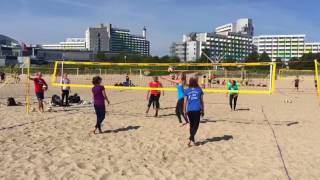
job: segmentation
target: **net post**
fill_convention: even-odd
[[[272,93],[272,80],[273,72],[272,74],[273,66],[271,63],[270,65],[269,72],[270,70],[269,77],[269,91],[271,95]]]
[[[54,83],[56,82],[56,78],[57,68],[59,61],[55,61],[54,70],[52,77],[52,78],[51,82]]]
[[[64,59],[63,59],[61,67],[61,75],[60,79],[62,80],[64,71]]]
[[[26,102],[26,113],[29,114],[30,114],[30,62],[31,64],[30,59],[30,57],[28,57],[26,61],[27,61],[27,75],[26,90],[26,96],[25,94],[26,98],[25,96]]]
[[[275,86],[276,74],[276,68],[277,64],[276,63],[272,63],[272,94],[273,94],[275,90]]]

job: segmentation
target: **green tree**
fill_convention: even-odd
[[[250,55],[246,58],[245,59],[245,63],[256,62],[260,61],[259,60],[259,56],[258,52],[254,50],[251,54],[248,54]]]
[[[276,58],[275,61],[277,63],[277,67],[278,69],[282,69],[285,68],[285,64],[282,60],[281,58]]]
[[[259,57],[259,62],[270,62],[271,60],[271,59],[267,53],[265,52],[263,52]]]
[[[236,60],[233,58],[227,58],[223,60],[222,59],[222,63],[236,63]]]
[[[300,58],[291,58],[288,63],[290,69],[297,69],[304,70],[302,69],[309,70],[307,69],[312,70],[314,69],[314,60],[320,55],[316,54],[308,53],[307,54],[303,54]]]
[[[99,60],[106,60],[106,57],[104,53],[99,53],[96,55],[96,59]]]
[[[210,63],[210,60],[203,54],[205,54],[209,57],[211,57],[211,53],[210,49],[206,48],[202,50],[201,57],[195,61],[197,62],[195,63]]]

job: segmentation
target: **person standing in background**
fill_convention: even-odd
[[[66,73],[64,73],[63,78],[61,80],[61,84],[65,84],[65,86],[61,86],[62,96],[62,102],[61,102],[62,104],[60,105],[65,106],[69,106],[69,101],[68,101],[70,90],[71,92],[70,86],[66,86],[69,84],[70,84],[70,79],[68,78],[68,74]],[[64,98],[66,102],[64,104]]]
[[[4,72],[0,72],[0,82],[3,83],[5,82],[5,73]]]
[[[106,94],[105,89],[103,85],[101,85],[102,79],[101,77],[97,76],[92,79],[92,83],[94,86],[92,89],[93,100],[94,102],[94,107],[96,114],[97,119],[96,122],[95,128],[93,132],[95,135],[97,130],[100,132],[98,133],[102,133],[102,122],[104,121],[106,113],[106,109],[105,102],[106,100],[109,105],[110,103],[110,102]]]
[[[48,90],[48,86],[46,82],[42,77],[42,73],[40,72],[38,72],[34,78],[29,77],[29,79],[34,81],[35,93],[38,100],[38,108],[40,112],[44,112],[43,102],[44,96],[44,91]]]

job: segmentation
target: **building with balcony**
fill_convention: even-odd
[[[292,35],[264,35],[256,36],[252,39],[254,44],[257,48],[258,53],[261,54],[265,52],[273,59],[281,59],[285,61],[289,60],[292,58],[300,58],[303,54],[308,53],[320,53],[320,42],[306,42],[306,35],[304,34],[296,34]]]
[[[174,43],[170,48],[171,55],[179,57],[182,62],[188,62],[195,61],[200,58],[205,50],[209,53],[210,58],[217,60],[231,59],[238,61],[243,61],[253,51],[254,47],[252,41],[252,37],[254,28],[251,19],[240,19],[235,23],[231,23],[218,27],[215,32],[194,32],[187,34],[183,35],[183,39],[182,43]]]

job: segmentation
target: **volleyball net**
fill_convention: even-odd
[[[119,63],[97,62],[56,61],[54,65],[51,86],[64,86],[61,82],[63,74],[67,73],[71,82],[72,83],[67,86],[81,88],[89,88],[93,87],[91,82],[93,77],[98,75],[103,79],[102,84],[109,89],[143,90],[153,90],[176,91],[176,83],[173,83],[183,74],[186,76],[187,80],[191,77],[197,77],[199,80],[199,84],[204,90],[204,92],[213,93],[221,93],[236,92],[227,89],[227,85],[230,80],[235,81],[242,86],[237,92],[245,94],[271,94],[275,88],[276,63],[188,63],[177,63],[173,64],[155,63]],[[159,76],[159,81],[163,84],[163,88],[153,88],[149,87],[149,84],[155,76]]]
[[[297,78],[298,76],[300,79],[307,80],[314,80],[315,78],[315,71],[313,70],[306,70],[288,69],[279,69],[278,79],[281,80],[293,80]]]

